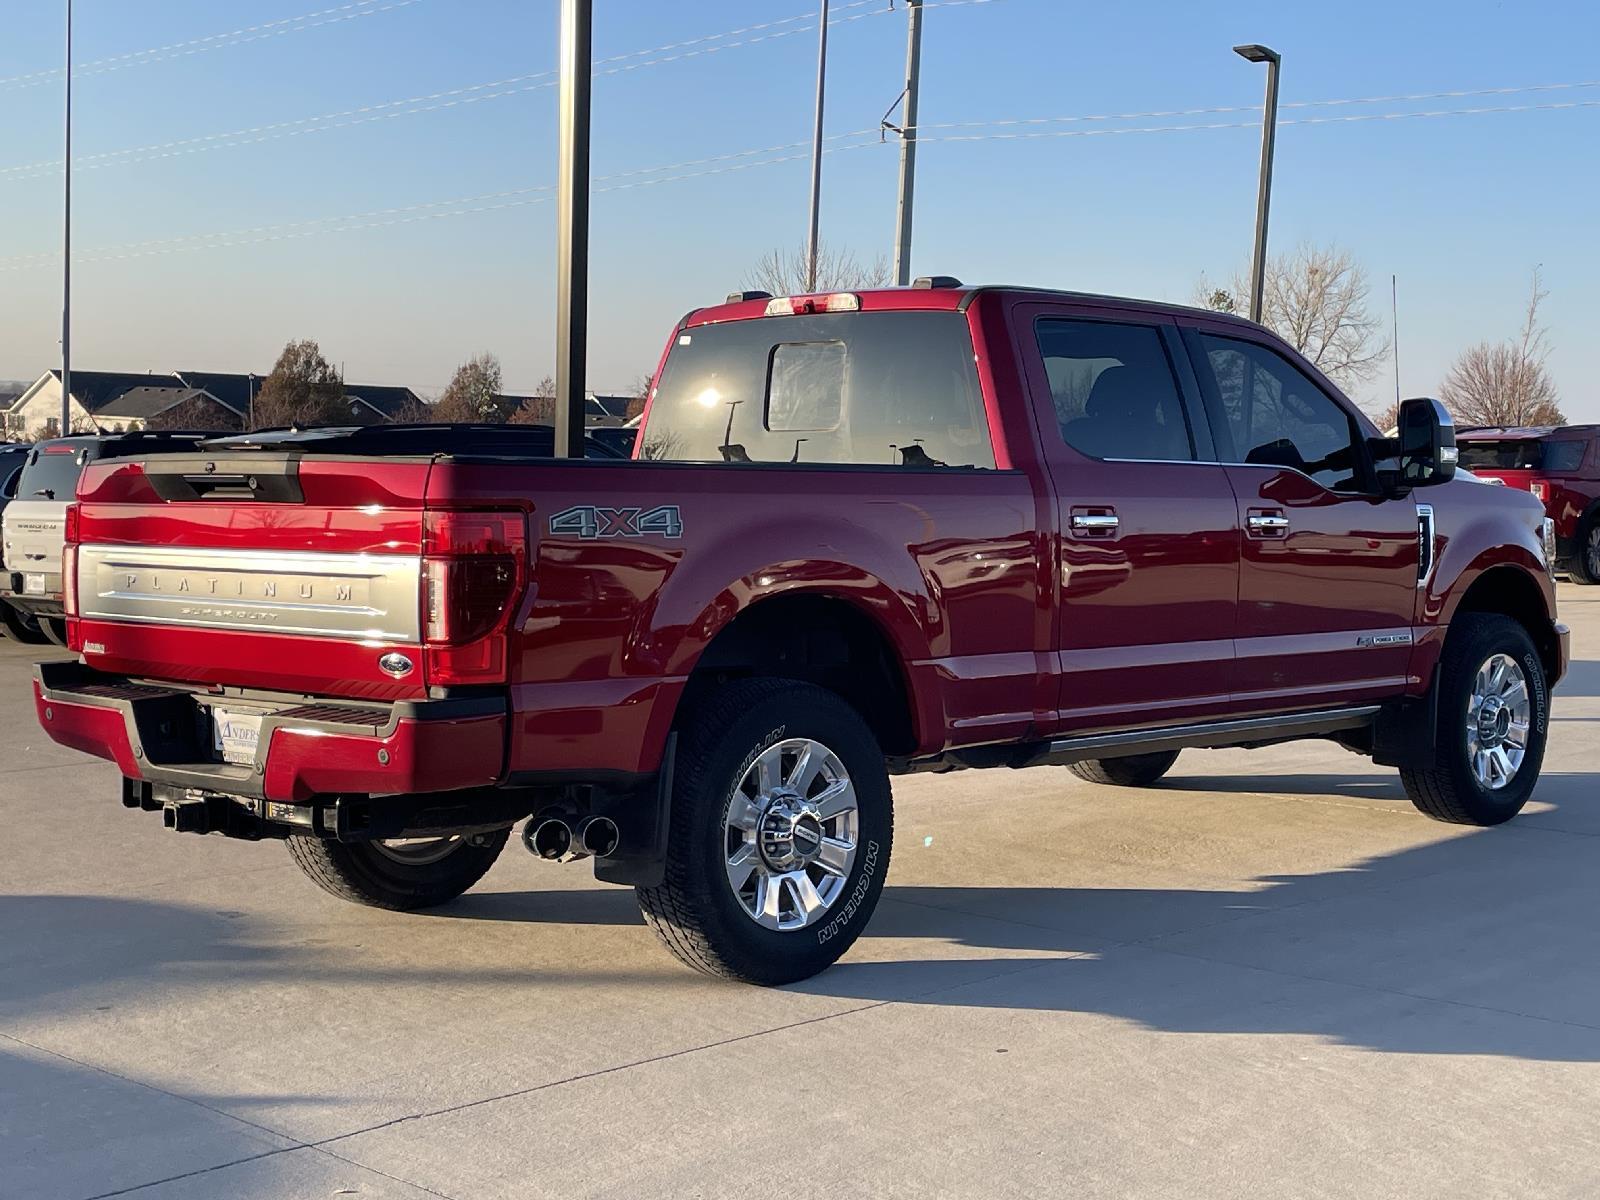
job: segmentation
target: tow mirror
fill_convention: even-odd
[[[1394,494],[1403,494],[1413,488],[1430,486],[1448,482],[1456,473],[1458,457],[1453,420],[1444,405],[1438,399],[1419,397],[1406,400],[1400,405],[1396,435],[1384,440],[1382,458],[1387,460],[1379,471],[1385,490]]]

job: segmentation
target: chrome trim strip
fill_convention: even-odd
[[[1378,704],[1264,717],[1133,730],[1051,740],[1047,749],[1048,757],[1066,756],[1068,761],[1112,750],[1130,754],[1135,746],[1140,753],[1168,749],[1222,746],[1256,740],[1257,736],[1272,738],[1331,732],[1362,726],[1380,710]]]
[[[233,630],[258,630],[305,636],[415,643],[421,637],[421,563],[418,557],[380,555],[91,544],[78,547],[80,615],[88,619]]]

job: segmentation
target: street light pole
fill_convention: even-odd
[[[584,457],[587,327],[592,41],[592,0],[562,0],[560,42],[558,221],[556,407],[554,418],[554,453],[556,457]]]
[[[64,437],[71,433],[71,249],[72,119],[72,0],[66,0],[64,177],[63,240],[62,377],[62,398],[60,435]]]
[[[821,0],[814,136],[813,145],[809,224],[807,246],[805,291],[812,292],[816,291],[818,269],[821,174],[829,10],[829,0]]]
[[[908,0],[908,17],[909,23],[905,101],[901,143],[895,262],[895,279],[898,286],[907,286],[911,281],[911,254],[918,112],[923,6],[923,0]]]
[[[1234,52],[1249,61],[1268,65],[1264,110],[1254,249],[1253,253],[1250,319],[1260,324],[1263,312],[1268,225],[1278,103],[1281,56],[1275,51],[1259,43],[1234,46]]]

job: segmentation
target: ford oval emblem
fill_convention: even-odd
[[[397,652],[391,652],[379,658],[379,666],[386,673],[397,678],[402,677],[410,673],[413,668],[413,661],[405,655]]]

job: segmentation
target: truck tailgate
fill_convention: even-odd
[[[89,666],[115,674],[187,683],[375,700],[411,699],[423,695],[421,583],[424,500],[431,460],[319,459],[275,452],[169,456],[92,465],[80,484],[76,525],[77,638]],[[418,669],[397,670],[402,660]]]

